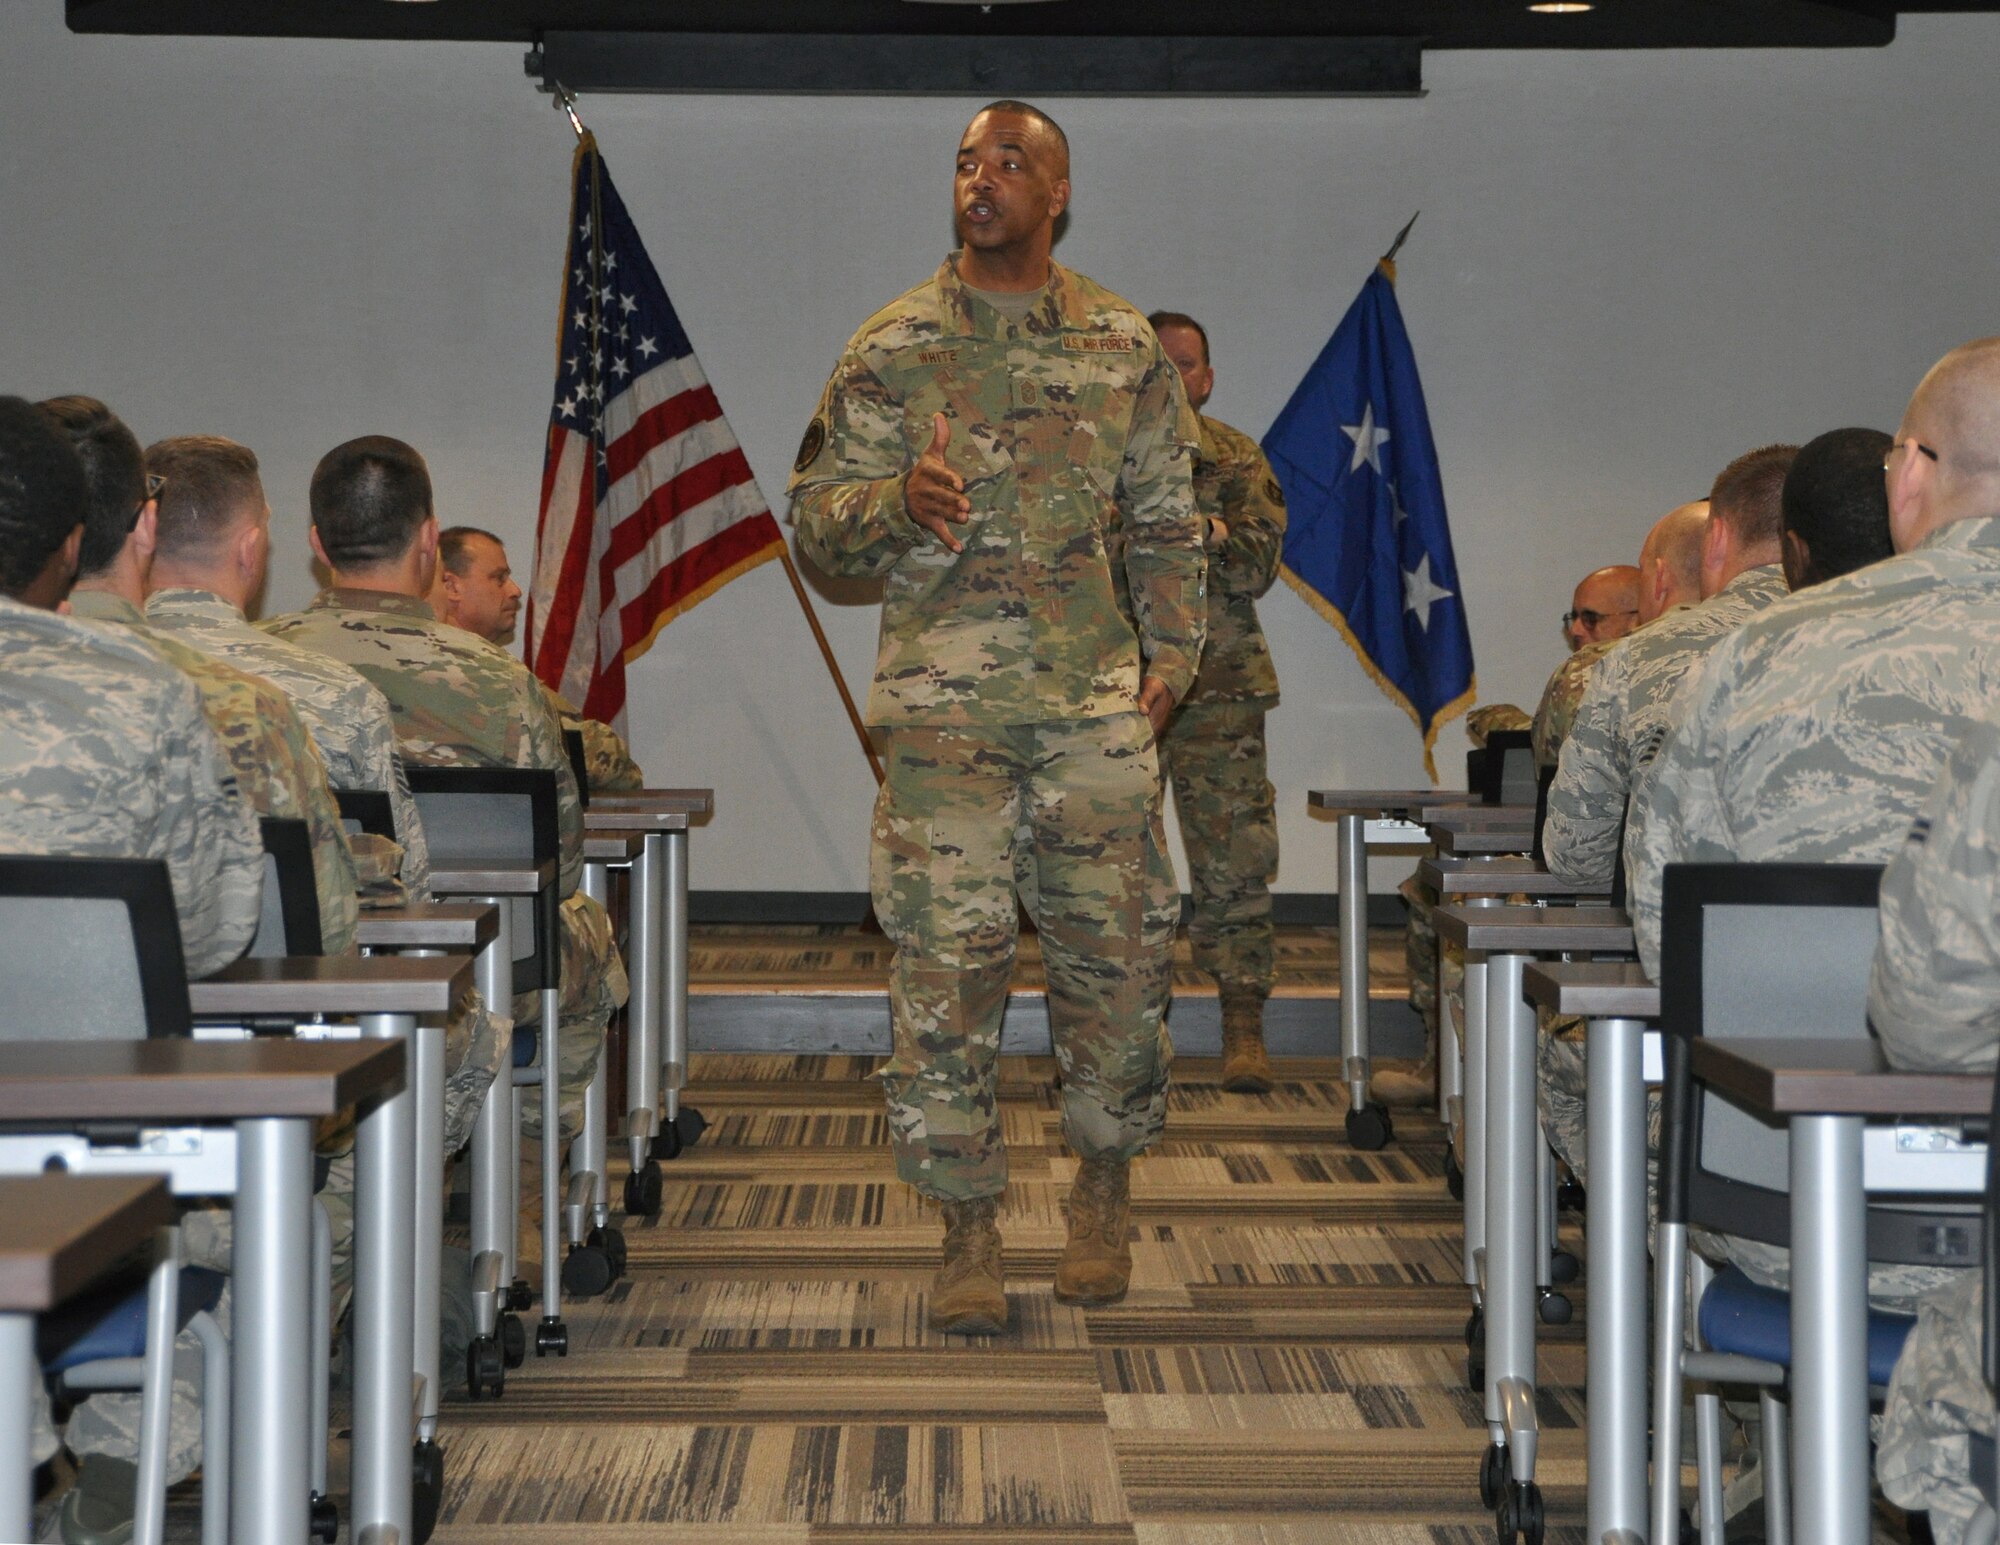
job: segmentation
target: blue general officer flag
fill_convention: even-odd
[[[1432,753],[1439,726],[1471,705],[1476,688],[1470,640],[1429,423],[1414,356],[1395,295],[1393,264],[1380,262],[1262,442],[1287,497],[1289,520],[1283,555],[1286,580],[1347,639],[1380,687],[1410,714],[1423,736],[1426,770],[1436,780]]]

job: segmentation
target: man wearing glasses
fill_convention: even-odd
[[[1628,634],[1638,623],[1639,569],[1630,565],[1612,565],[1594,571],[1579,582],[1573,594],[1571,609],[1561,616],[1564,635],[1572,652],[1592,643],[1609,643]]]

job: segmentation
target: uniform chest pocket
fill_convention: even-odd
[[[933,443],[935,414],[945,414],[949,435],[944,454],[947,463],[969,487],[999,477],[1012,463],[1007,448],[1005,359],[989,360],[975,342],[961,340],[949,345],[937,345],[907,350],[897,361],[896,371],[902,391],[905,442],[913,462]]]

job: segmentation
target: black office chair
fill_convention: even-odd
[[[565,728],[561,732],[566,755],[576,782],[582,807],[588,810],[590,803],[590,789],[587,771],[587,757],[582,729]]]
[[[1530,730],[1498,730],[1489,734],[1479,772],[1479,781],[1468,785],[1479,792],[1482,802],[1487,805],[1532,806],[1535,802],[1538,775],[1532,752]]]
[[[1546,868],[1545,832],[1550,794],[1557,771],[1556,767],[1546,767],[1538,770],[1535,804],[1534,832],[1531,855],[1537,867]]]
[[[1757,1385],[1765,1421],[1766,1530],[1777,1539],[1788,1505],[1784,1408],[1779,1398],[1790,1362],[1789,1298],[1730,1267],[1712,1275],[1697,1257],[1692,1288],[1703,1348],[1683,1351],[1688,1228],[1696,1227],[1789,1247],[1789,1135],[1693,1082],[1689,1053],[1693,1037],[1867,1037],[1866,995],[1876,939],[1880,865],[1672,864],[1664,872],[1661,991],[1664,1067],[1656,1268],[1655,1443],[1655,1534],[1678,1509],[1680,1399],[1683,1377]],[[1968,1267],[1981,1259],[1983,1231],[1977,1206],[1959,1198],[1872,1198],[1867,1211],[1867,1254],[1872,1262]],[[1706,1496],[1719,1499],[1719,1397],[1706,1390],[1697,1396],[1697,1452]],[[1868,1340],[1871,1384],[1883,1385],[1913,1321],[1871,1310]],[[1706,1538],[1720,1539],[1719,1508],[1710,1507]]]
[[[265,854],[265,874],[258,930],[246,954],[252,958],[322,955],[324,951],[319,904],[309,828],[303,819],[261,818],[260,824]]]
[[[334,794],[342,820],[343,828],[351,834],[365,833],[398,841],[392,803],[386,791],[368,790],[335,790]]]

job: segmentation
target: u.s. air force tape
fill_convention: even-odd
[[[794,465],[794,473],[803,473],[819,455],[826,442],[826,425],[823,417],[815,416],[804,434]]]

